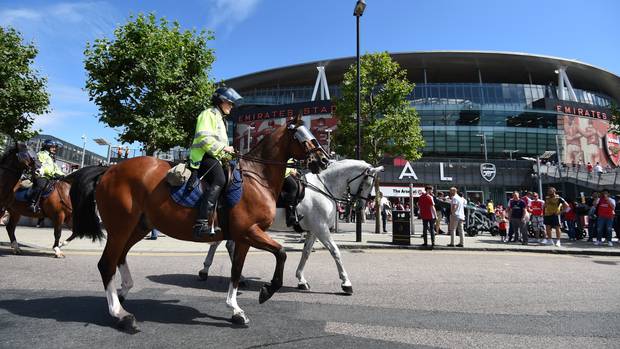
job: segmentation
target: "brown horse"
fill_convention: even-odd
[[[65,256],[60,247],[60,239],[62,231],[62,225],[65,224],[71,227],[72,209],[69,192],[71,185],[63,179],[61,179],[55,182],[54,187],[48,196],[40,199],[40,208],[42,209],[35,213],[31,210],[29,202],[19,201],[15,200],[15,194],[21,185],[15,185],[12,193],[9,197],[9,203],[5,206],[6,210],[9,214],[9,220],[6,225],[6,229],[8,233],[15,254],[21,254],[15,235],[15,230],[21,216],[33,217],[38,219],[43,218],[48,218],[52,221],[54,229],[54,239],[53,250],[56,258],[64,258]],[[72,235],[68,240],[69,242],[76,236]]]
[[[314,137],[297,119],[293,122],[275,130],[271,135],[267,136],[249,153],[242,157],[240,163],[243,173],[243,194],[241,201],[219,218],[222,229],[216,236],[195,240],[192,235],[192,227],[197,215],[196,210],[179,206],[170,197],[170,188],[164,179],[171,166],[166,162],[150,157],[141,157],[130,159],[112,167],[108,170],[89,168],[77,172],[71,190],[74,212],[74,230],[78,236],[98,237],[102,235],[100,223],[96,216],[96,208],[107,231],[107,242],[98,265],[105,290],[110,314],[117,319],[119,328],[131,332],[136,331],[135,317],[124,309],[121,304],[133,284],[126,258],[128,251],[152,229],[156,228],[169,236],[183,240],[202,242],[220,241],[226,239],[234,240],[236,245],[227,300],[227,304],[233,311],[232,322],[236,324],[247,324],[249,320],[237,303],[236,298],[239,279],[248,249],[252,247],[271,252],[275,256],[276,265],[272,281],[261,288],[259,302],[264,303],[282,286],[283,272],[286,254],[282,246],[265,233],[275,218],[276,200],[283,185],[286,163],[289,158],[307,159],[310,170],[316,173],[327,166],[328,160],[327,156]],[[118,294],[113,281],[118,265],[121,275],[121,290]]]

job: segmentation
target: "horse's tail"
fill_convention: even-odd
[[[65,181],[71,183],[70,196],[73,209],[72,215],[73,227],[73,234],[80,238],[89,237],[94,241],[101,240],[104,236],[100,220],[96,211],[95,194],[95,189],[99,179],[110,167],[98,166],[90,166],[81,169],[64,178]]]

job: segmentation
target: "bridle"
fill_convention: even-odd
[[[363,200],[367,201],[372,199],[370,192],[366,197],[362,196],[363,185],[368,178],[372,178],[371,188],[376,180],[376,174],[371,172],[372,168],[369,167],[359,174],[352,178],[347,181],[347,193],[345,198],[338,198],[330,191],[328,187],[318,174],[317,177],[322,186],[326,189],[324,190],[310,183],[305,180],[301,180],[304,185],[308,188],[317,192],[325,196],[338,203],[342,203],[349,204],[354,201]],[[351,183],[358,179],[358,178],[363,177],[358,186],[356,193],[352,193],[350,187]]]

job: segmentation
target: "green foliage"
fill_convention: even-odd
[[[46,90],[46,79],[39,76],[37,71],[31,66],[38,53],[37,48],[32,44],[23,43],[21,34],[14,29],[0,27],[0,132],[5,134],[18,141],[28,140],[36,134],[31,128],[36,115],[48,112],[49,96]]]
[[[157,150],[167,150],[175,146],[189,146],[193,137],[196,116],[208,105],[215,84],[208,76],[215,58],[213,49],[207,47],[207,43],[215,38],[211,32],[182,31],[178,22],[170,23],[163,18],[158,20],[153,14],[147,16],[140,14],[114,30],[115,40],[98,39],[92,44],[88,43],[85,52],[85,68],[88,73],[86,88],[92,101],[98,105],[100,111],[99,120],[111,127],[121,127],[123,131],[119,136],[120,141],[129,143],[140,142],[144,144],[148,155]]]
[[[407,96],[413,91],[414,85],[408,81],[406,70],[400,68],[399,64],[393,61],[387,52],[362,55],[360,62],[361,91],[361,102],[362,158],[372,164],[378,164],[385,155],[395,155],[402,156],[410,160],[418,160],[421,156],[421,149],[424,145],[419,118],[415,109],[410,106]],[[338,101],[336,111],[339,122],[335,142],[337,152],[350,157],[354,157],[357,137],[356,121],[357,65],[353,64],[345,74],[341,88],[342,96]]]

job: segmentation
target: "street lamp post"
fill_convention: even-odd
[[[85,147],[87,138],[85,134],[84,133],[81,137],[81,138],[83,141],[83,147],[82,151],[81,164],[80,168],[82,168],[84,167],[85,153]]]
[[[360,17],[362,16],[366,6],[365,0],[357,0],[353,14],[356,18],[356,50],[357,72],[357,90],[356,107],[357,111],[356,120],[357,140],[356,145],[356,159],[361,161],[361,127],[360,123],[361,107],[360,103],[361,95],[360,58]],[[361,221],[362,215],[362,208],[358,202],[356,213],[356,242],[362,242],[362,225]]]
[[[513,160],[513,154],[519,152],[519,150],[503,150],[504,153],[508,153],[509,155],[509,160]]]
[[[111,145],[106,139],[100,138],[96,138],[92,140],[99,145],[103,145],[107,146],[107,156],[106,165],[109,165],[110,163],[111,151]]]
[[[324,131],[327,133],[327,153],[330,154],[331,154],[331,135],[333,131],[331,128],[329,128]]]

